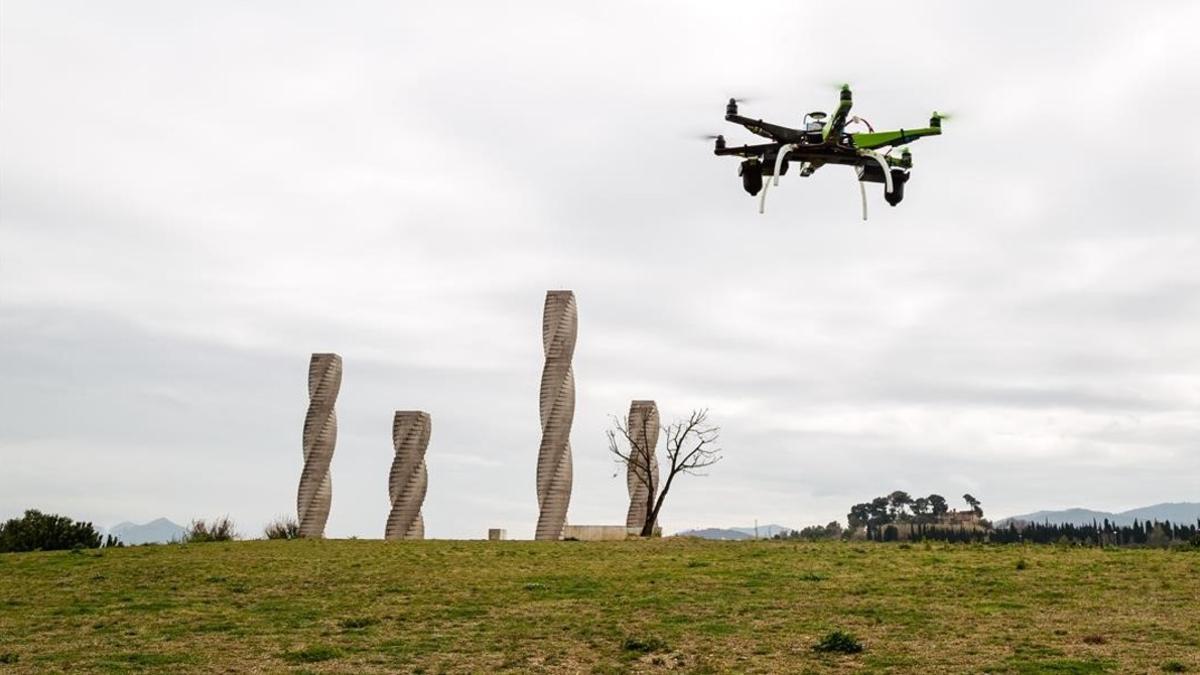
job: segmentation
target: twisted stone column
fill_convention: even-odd
[[[421,411],[396,411],[393,426],[393,439],[395,454],[389,478],[389,494],[392,506],[385,528],[385,539],[424,539],[424,524],[421,509],[427,490],[427,473],[425,456],[431,433],[431,419],[428,413]]]
[[[660,429],[660,419],[655,401],[635,400],[631,404],[627,419],[627,429],[630,442],[631,461],[627,464],[627,485],[630,501],[626,523],[627,528],[643,528],[648,511],[652,508],[647,501],[657,496],[657,489],[659,482],[659,469],[656,450]],[[649,468],[652,487],[646,485],[644,479],[647,456],[649,460]]]
[[[540,416],[542,435],[537,464],[537,494],[540,511],[535,536],[539,540],[556,540],[561,538],[568,508],[572,484],[572,465],[569,438],[575,406],[575,397],[572,361],[577,335],[577,310],[573,291],[547,291],[545,302],[543,321],[543,337],[545,360],[540,389]]]
[[[342,359],[338,354],[318,353],[311,356],[308,381],[310,401],[305,420],[303,435],[304,465],[299,483],[297,506],[300,537],[322,537],[327,520],[331,501],[331,484],[330,465],[336,442],[337,425],[334,407],[342,379]]]

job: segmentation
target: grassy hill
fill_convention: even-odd
[[[1165,667],[1200,673],[1200,551],[1070,549],[1053,547],[700,541],[667,539],[646,542],[272,541],[157,546],[97,551],[0,555],[0,672],[113,670],[355,672],[728,672],[841,672],[856,668],[901,672],[1156,672]],[[854,655],[817,653],[811,647],[835,628],[857,635],[866,649]]]

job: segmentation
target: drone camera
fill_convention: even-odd
[[[756,159],[750,159],[743,162],[739,165],[739,175],[742,178],[744,190],[752,196],[757,195],[763,187],[763,165]]]

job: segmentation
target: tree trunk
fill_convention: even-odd
[[[641,536],[646,537],[653,536],[653,530],[656,523],[656,514],[654,509],[657,495],[656,493],[659,486],[654,484],[652,479],[649,481],[651,485],[647,492],[647,500],[646,519],[643,525]]]
[[[657,523],[659,513],[675,476],[677,472],[674,467],[675,462],[672,460],[672,469],[668,474],[668,478],[662,486],[651,510],[648,511],[647,518],[640,536],[649,537],[653,535],[654,524]]]

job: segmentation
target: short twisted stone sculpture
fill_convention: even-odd
[[[572,481],[572,459],[569,439],[575,404],[575,395],[572,362],[577,333],[577,310],[573,291],[547,291],[543,320],[543,338],[545,361],[540,390],[540,416],[542,435],[538,459],[536,480],[539,514],[535,535],[537,540],[556,540],[561,538],[571,495]]]
[[[389,478],[389,494],[392,506],[385,528],[385,539],[424,539],[424,524],[421,509],[427,490],[427,473],[425,456],[431,433],[431,419],[428,413],[421,411],[396,411],[393,426],[393,439],[395,454]]]
[[[631,404],[627,419],[627,430],[630,443],[630,460],[627,464],[627,485],[630,501],[626,523],[627,528],[643,528],[648,512],[653,508],[648,501],[657,497],[657,489],[659,482],[659,469],[656,451],[660,429],[660,419],[655,401],[635,400]],[[646,466],[648,460],[650,485],[646,483]]]
[[[337,424],[334,407],[342,379],[342,358],[335,353],[317,354],[311,356],[308,381],[310,401],[304,424],[303,439],[304,465],[299,484],[297,503],[299,534],[303,537],[319,537],[323,536],[331,505],[331,482],[330,465],[336,442]]]

